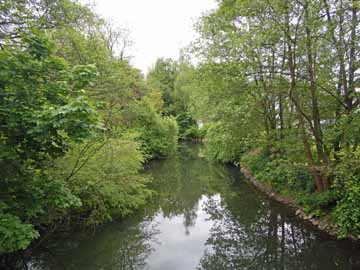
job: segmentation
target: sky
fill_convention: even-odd
[[[157,58],[161,57],[178,59],[180,49],[189,44],[195,38],[196,33],[193,29],[193,25],[197,18],[203,13],[215,8],[216,4],[215,0],[82,0],[83,3],[91,3],[95,2],[95,8],[96,12],[105,18],[113,21],[118,25],[129,28],[131,32],[131,36],[135,43],[131,53],[133,57],[131,62],[135,67],[140,69],[146,74],[148,69],[154,64]]]

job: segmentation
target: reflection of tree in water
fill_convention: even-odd
[[[326,242],[320,240],[317,235],[296,222],[288,218],[282,207],[263,199],[242,181],[235,181],[238,170],[233,171],[221,165],[211,164],[197,158],[197,148],[183,146],[182,151],[186,151],[175,158],[150,163],[148,173],[154,178],[153,187],[158,193],[152,202],[134,216],[120,223],[116,223],[106,226],[92,237],[87,235],[86,239],[72,235],[70,240],[50,241],[48,248],[53,255],[48,252],[38,252],[29,264],[36,270],[116,270],[129,270],[148,269],[147,261],[154,248],[158,232],[156,228],[157,217],[164,218],[182,217],[185,233],[189,234],[196,221],[199,207],[205,208],[212,225],[206,245],[207,249],[201,259],[198,270],[225,270],[230,269],[257,270],[270,269],[283,270],[308,269],[312,270],[323,269],[356,269],[355,258],[336,248],[339,246],[330,241]],[[210,195],[221,194],[217,196]]]
[[[137,224],[113,224],[105,228],[102,232],[95,235],[93,239],[87,240],[76,240],[72,239],[67,241],[61,240],[61,246],[51,248],[52,252],[42,252],[37,257],[36,254],[28,265],[32,265],[33,269],[50,270],[76,270],[90,270],[94,269],[111,270],[115,269],[128,270],[135,270],[146,269],[147,265],[146,261],[153,250],[152,246],[152,242],[156,241],[156,236],[159,232],[156,229],[156,225],[150,226],[151,221],[145,221]]]
[[[121,223],[117,223],[107,226],[100,232],[96,233],[92,239],[86,240],[81,239],[59,240],[60,246],[49,248],[53,255],[48,252],[39,252],[30,263],[39,267],[34,269],[49,270],[86,270],[99,269],[106,270],[115,269],[128,270],[147,269],[146,260],[153,251],[154,242],[158,232],[154,223],[155,218],[160,211],[163,216],[169,218],[176,216],[182,216],[186,235],[190,233],[190,228],[194,226],[197,218],[197,212],[199,208],[199,202],[204,194],[215,194],[231,186],[224,183],[224,179],[232,179],[230,173],[222,166],[218,166],[197,158],[197,148],[183,146],[180,155],[168,160],[156,161],[149,164],[147,172],[154,178],[153,187],[156,191],[156,195],[151,203],[141,212],[136,216]],[[147,221],[142,221],[145,215]]]
[[[150,170],[148,170],[154,180],[153,187],[157,192],[157,195],[152,206],[152,211],[149,209],[147,210],[156,213],[161,208],[163,216],[169,218],[182,215],[184,218],[184,225],[186,234],[190,234],[190,228],[196,224],[197,214],[199,207],[198,203],[203,195],[211,195],[216,193],[225,188],[224,179],[233,179],[228,171],[222,166],[216,166],[198,158],[199,147],[189,147],[184,144],[181,148],[181,154],[171,159],[165,160],[161,162],[154,162],[149,165]]]
[[[121,246],[117,249],[115,254],[108,259],[112,260],[106,268],[104,268],[104,264],[100,264],[101,269],[115,269],[132,270],[136,270],[145,269],[147,265],[146,260],[154,250],[151,243],[155,241],[155,236],[159,233],[156,229],[156,225],[151,226],[146,222],[141,224],[135,233],[132,231],[128,231],[126,236],[116,240],[121,243]]]
[[[319,238],[314,234],[310,233],[294,221],[289,222],[286,214],[279,209],[275,203],[262,201],[253,194],[242,193],[238,196],[254,196],[250,199],[244,198],[227,198],[221,203],[211,200],[206,204],[206,210],[214,224],[210,232],[210,236],[207,241],[207,248],[198,268],[202,270],[229,269],[257,270],[268,269],[307,269],[350,269],[350,258],[345,254],[341,254],[332,241],[319,243]]]

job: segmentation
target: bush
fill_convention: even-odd
[[[208,159],[213,160],[224,162],[236,162],[239,158],[247,149],[247,142],[243,139],[239,138],[238,134],[234,134],[234,130],[232,126],[229,127],[221,122],[217,122],[210,125],[206,127],[206,134],[205,143],[206,147],[205,154]]]
[[[33,225],[24,223],[16,216],[9,214],[5,214],[0,212],[0,254],[4,252],[12,252],[17,250],[24,249],[31,243],[31,241],[39,237],[39,233],[34,227]]]
[[[339,198],[339,193],[334,189],[329,189],[329,190],[321,192],[322,193],[304,193],[298,194],[297,199],[298,203],[302,206],[307,213],[311,213],[317,215],[321,215],[324,211],[328,212],[333,209],[337,202]]]
[[[241,159],[240,163],[244,165],[250,169],[252,173],[256,174],[262,170],[270,160],[269,156],[261,149],[258,148],[242,156]]]
[[[337,205],[333,213],[334,220],[339,226],[341,236],[345,237],[349,233],[355,233],[359,239],[360,237],[360,186],[359,179],[354,180],[350,180],[346,182],[345,188],[343,192],[343,196]]]
[[[270,183],[275,190],[280,192],[285,191],[290,191],[293,193],[311,193],[313,190],[313,180],[306,167],[301,164],[296,164],[286,159],[278,158],[271,159],[265,151],[258,149],[243,156],[240,162],[249,168],[257,179]]]
[[[174,117],[168,116],[161,116],[149,102],[143,101],[138,102],[130,108],[129,114],[131,125],[131,127],[139,133],[139,138],[141,142],[141,149],[149,156],[153,158],[160,158],[172,155],[177,151],[178,139],[178,126]]]
[[[206,129],[204,128],[200,128],[196,125],[197,126],[193,126],[187,129],[184,134],[184,138],[188,139],[192,139],[201,140],[205,137],[206,133]]]
[[[149,178],[139,175],[144,160],[144,156],[140,150],[140,146],[133,136],[129,135],[125,135],[117,139],[110,139],[105,142],[89,142],[73,150],[63,159],[59,161],[57,171],[58,174],[66,179],[68,186],[73,194],[81,200],[81,207],[72,210],[72,215],[75,219],[80,218],[81,223],[87,225],[98,225],[110,220],[115,217],[125,217],[143,205],[151,194],[145,185],[149,182]]]
[[[340,228],[341,236],[345,236],[349,233],[353,233],[360,239],[360,150],[347,153],[342,153],[342,161],[338,163],[336,169],[334,186],[338,191],[341,198],[338,202],[334,210],[333,215],[335,221]]]
[[[0,204],[0,252],[10,252],[25,248],[35,239],[39,237],[44,227],[53,227],[65,217],[66,217],[70,210],[81,206],[81,202],[79,198],[75,196],[67,186],[63,179],[56,178],[47,170],[41,170],[32,168],[29,164],[26,169],[21,172],[12,179],[1,182],[2,191],[5,194],[1,197]]]
[[[194,138],[200,138],[196,135],[198,135],[198,127],[196,122],[193,118],[190,112],[186,111],[180,112],[179,110],[176,115],[176,120],[178,124],[179,130],[179,135],[180,139],[184,140]]]

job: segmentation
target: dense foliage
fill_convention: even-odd
[[[180,139],[197,139],[202,136],[198,131],[198,126],[193,113],[190,108],[190,96],[193,86],[195,71],[194,67],[186,59],[182,58],[178,62],[171,59],[158,59],[153,68],[149,72],[147,79],[149,85],[156,89],[158,89],[164,98],[164,102],[163,106],[165,115],[172,116],[175,118],[178,124]]]
[[[207,157],[220,161],[239,163],[250,168],[257,178],[270,184],[277,190],[292,196],[309,211],[317,215],[330,213],[344,236],[349,232],[360,236],[359,193],[360,184],[359,163],[360,116],[359,75],[360,1],[335,1],[329,0],[317,1],[301,0],[267,1],[219,0],[217,9],[202,17],[196,26],[200,37],[192,46],[193,53],[201,60],[196,72],[197,86],[191,96],[198,119],[204,121],[208,131],[206,137]]]
[[[0,168],[2,172],[0,182],[0,254],[25,249],[36,239],[60,229],[65,230],[73,226],[94,226],[110,220],[115,217],[124,217],[145,204],[152,193],[148,187],[149,178],[141,173],[144,162],[150,158],[169,156],[176,150],[178,135],[177,122],[170,116],[164,116],[162,94],[148,85],[140,72],[128,63],[128,51],[131,40],[126,29],[114,27],[95,14],[91,9],[74,1],[66,0],[45,1],[41,0],[27,1],[4,0],[0,4]]]
[[[127,216],[143,205],[152,194],[148,184],[152,180],[142,173],[143,164],[149,159],[166,157],[176,153],[178,140],[204,139],[207,157],[214,160],[233,163],[248,167],[259,180],[266,182],[279,192],[293,197],[308,211],[317,216],[330,215],[344,237],[349,233],[360,236],[360,64],[360,4],[358,0],[297,0],[255,0],[218,0],[218,7],[200,19],[196,27],[200,36],[191,46],[192,53],[198,58],[198,66],[194,66],[184,53],[179,60],[158,59],[146,78],[128,61],[132,42],[127,29],[111,25],[87,7],[71,0],[2,0],[0,4],[0,167],[2,174],[0,181],[0,254],[24,249],[41,236],[76,225],[95,226],[117,217]]]
[[[178,131],[178,126],[174,117],[170,116],[162,116],[158,114],[152,103],[145,99],[141,100],[143,101],[138,102],[132,106],[129,111],[129,115],[132,123],[132,127],[139,132],[143,147],[145,153],[159,158],[168,156],[173,154],[177,151]]]

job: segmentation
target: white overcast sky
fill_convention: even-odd
[[[146,73],[148,69],[153,65],[157,58],[162,57],[177,59],[179,55],[179,50],[190,43],[195,36],[193,25],[196,19],[204,12],[206,12],[216,7],[216,0],[81,0],[82,3],[95,3],[95,11],[107,19],[111,19],[121,26],[127,26],[131,31],[131,36],[135,43],[131,54],[133,55],[132,64]]]

